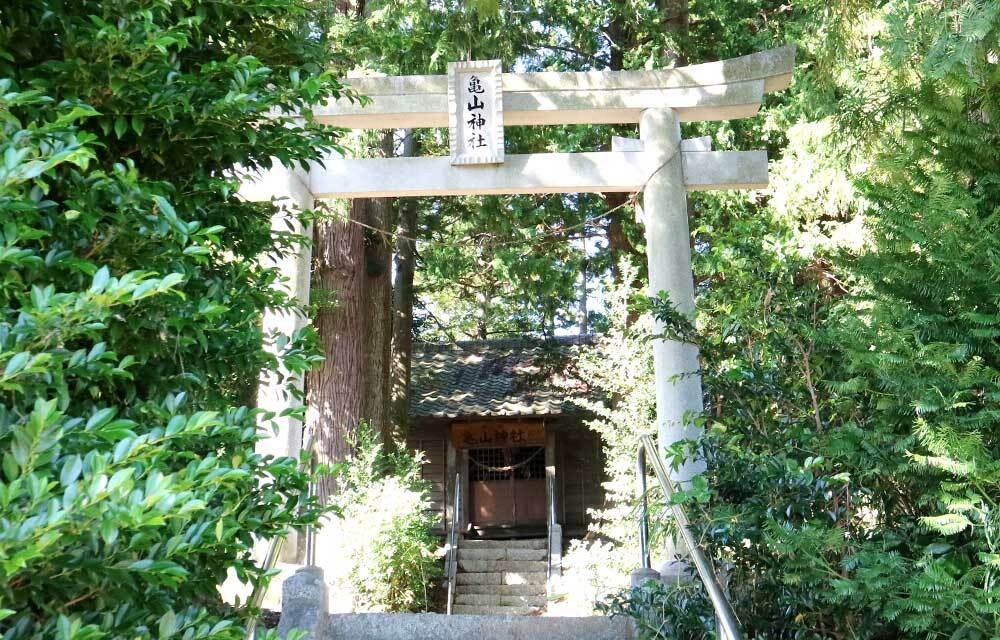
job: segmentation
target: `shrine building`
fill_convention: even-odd
[[[521,339],[414,345],[411,379],[408,448],[424,452],[427,460],[421,472],[431,485],[434,509],[440,516],[434,530],[443,535],[452,521],[456,482],[459,486],[458,530],[464,539],[535,538],[551,535],[554,524],[564,538],[583,536],[588,528],[588,510],[601,507],[604,500],[602,447],[600,437],[585,425],[596,397],[573,370],[574,355],[592,342],[587,335],[543,340]]]

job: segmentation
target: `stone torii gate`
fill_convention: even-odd
[[[310,208],[314,199],[591,192],[641,192],[651,296],[665,291],[678,310],[689,315],[695,311],[686,197],[688,191],[765,188],[768,184],[766,151],[712,151],[708,139],[681,140],[680,122],[750,117],[757,113],[765,93],[787,88],[793,75],[794,47],[788,46],[733,59],[666,70],[500,74],[497,61],[461,63],[447,75],[357,78],[346,81],[353,90],[372,99],[366,106],[343,98],[313,109],[319,122],[347,128],[392,129],[450,126],[452,157],[353,159],[333,157],[307,171],[275,168],[244,187],[243,196],[253,199],[289,198],[295,207]],[[676,341],[657,338],[654,344],[658,433],[661,449],[699,434],[693,420],[703,409],[697,347]],[[640,139],[614,138],[611,152],[503,155],[503,125],[612,124],[639,123]],[[308,301],[310,250],[305,245],[298,254],[275,263],[288,278],[292,295]],[[297,403],[280,378],[270,375],[261,381],[259,406],[279,413]],[[277,436],[262,444],[263,451],[284,455],[298,453],[300,426],[286,418]],[[264,317],[265,331],[289,333],[304,324],[304,318],[268,314]],[[484,129],[467,129],[461,112],[471,98],[491,120]],[[686,482],[703,467],[694,459],[673,473],[674,482]],[[469,132],[484,131],[491,137],[478,157]]]

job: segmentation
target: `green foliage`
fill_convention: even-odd
[[[774,214],[759,220],[703,221],[707,250],[696,255],[696,274],[707,285],[700,291],[698,324],[710,421],[702,446],[715,496],[705,510],[693,504],[701,534],[719,562],[726,565],[735,606],[749,633],[758,637],[989,638],[1000,632],[1000,612],[995,596],[998,472],[996,384],[997,234],[997,64],[989,62],[998,27],[993,3],[967,3],[948,8],[908,2],[884,6],[871,48],[886,52],[865,71],[854,69],[845,108],[864,103],[885,106],[878,114],[846,110],[837,130],[864,140],[853,156],[839,159],[814,144],[788,146],[799,158],[810,157],[814,171],[841,176],[849,161],[870,163],[854,194],[841,186],[826,202],[802,192],[772,199]],[[866,229],[850,223],[852,212],[863,212]],[[789,187],[783,171],[775,187]]]
[[[899,597],[889,597],[882,615],[908,634],[979,638],[1000,634],[1000,605],[994,596],[1000,528],[997,499],[1000,494],[1000,398],[995,391],[1000,374],[1000,289],[1000,131],[995,123],[1000,116],[1000,70],[996,61],[1000,32],[1000,5],[994,2],[968,2],[936,10],[909,2],[887,11],[886,62],[896,81],[880,88],[908,107],[889,125],[895,144],[877,147],[876,162],[859,186],[872,205],[867,218],[873,246],[848,265],[857,283],[851,306],[862,309],[856,318],[845,318],[846,386],[858,388],[857,427],[895,443],[894,451],[869,473],[892,473],[896,491],[879,498],[877,521],[898,531],[901,571],[892,577]],[[864,588],[859,580],[844,585],[844,591]],[[901,26],[916,20],[917,28]]]
[[[532,40],[530,22],[532,15],[510,0],[447,0],[431,3],[421,0],[372,0],[366,3],[364,17],[341,16],[335,23],[331,32],[331,46],[336,57],[342,59],[345,64],[393,74],[445,73],[448,62],[457,60],[502,58],[508,67],[524,52],[525,42]]]
[[[447,339],[450,334],[472,338],[499,338],[529,334],[550,334],[575,322],[573,304],[578,295],[578,278],[584,259],[580,248],[566,238],[573,235],[566,227],[582,228],[579,212],[557,196],[536,196],[448,199],[435,207],[434,218],[425,228],[428,239],[420,249],[421,268],[415,280],[424,304],[444,326],[444,330],[427,320],[420,325],[421,336],[427,339]]]
[[[355,41],[368,65],[388,73],[440,71],[448,58],[497,57],[527,70],[606,69],[615,58],[627,69],[727,58],[795,41],[799,63],[791,89],[768,96],[758,118],[685,124],[684,135],[709,135],[717,149],[767,147],[771,158],[771,188],[765,193],[692,194],[690,214],[699,313],[693,331],[663,304],[652,303],[673,334],[696,340],[702,352],[706,435],[697,445],[710,466],[703,487],[685,496],[707,548],[729,571],[733,600],[750,636],[777,638],[997,637],[997,405],[997,197],[999,5],[991,0],[800,2],[577,2],[546,0],[523,5],[501,2],[483,19],[469,3],[378,3],[365,24],[379,36]],[[426,336],[544,333],[571,326],[575,282],[585,261],[593,284],[610,272],[617,255],[600,239],[584,252],[579,236],[601,234],[616,217],[641,254],[641,230],[593,196],[560,198],[501,198],[427,202],[421,211],[419,288],[428,321],[417,329]],[[628,316],[626,299],[642,286],[641,267],[605,287],[603,337],[580,366],[592,385],[615,400],[592,420],[607,446],[609,506],[598,515],[598,532],[620,546],[623,567],[635,557],[632,462],[636,436],[653,428],[649,316]],[[607,144],[610,127],[555,127],[509,132],[508,151],[597,150]],[[422,139],[428,152],[441,155],[444,138],[432,132]],[[703,625],[675,617],[676,632],[704,633]],[[688,29],[678,29],[669,8],[688,9]],[[619,127],[613,133],[635,135],[634,127]]]
[[[546,610],[546,615],[568,617],[595,615],[598,605],[614,595],[622,592],[628,587],[634,560],[638,555],[637,544],[630,540],[631,545],[602,534],[601,537],[590,536],[580,539],[569,539],[562,561],[562,572],[558,592],[550,594]]]
[[[579,298],[579,279],[587,258],[582,242],[595,235],[608,204],[595,194],[421,199],[419,204],[416,333],[424,339],[435,340],[551,334],[575,323],[574,304]],[[443,73],[450,60],[500,58],[506,70],[523,66],[530,70],[576,68],[548,60],[547,34],[536,30],[560,17],[563,3],[523,3],[491,0],[475,2],[455,1],[435,3],[407,0],[367,3],[365,16],[340,20],[330,34],[337,55],[345,64],[390,74]],[[593,150],[607,143],[606,135],[596,140],[593,127],[508,127],[505,134],[508,153]],[[423,155],[447,155],[447,138],[439,131],[414,131]],[[611,265],[603,254],[587,265],[587,272],[600,275]]]
[[[593,403],[594,418],[587,423],[590,428],[600,434],[603,445],[606,480],[604,485],[607,501],[606,508],[595,514],[598,533],[618,544],[623,561],[618,568],[624,575],[631,570],[631,564],[638,555],[638,530],[635,524],[635,498],[637,490],[635,479],[636,452],[640,436],[655,435],[655,390],[651,341],[653,333],[653,319],[649,313],[643,313],[630,322],[630,312],[640,303],[629,285],[614,285],[609,278],[606,284],[607,327],[597,338],[593,349],[582,351],[579,369],[582,378],[595,389],[598,397],[616,398],[612,403]],[[622,267],[623,282],[631,282],[636,270],[626,262]]]
[[[639,640],[706,640],[716,638],[714,614],[710,603],[699,583],[695,581],[685,581],[668,585],[661,582],[648,581],[643,587],[634,587],[613,595],[598,605],[598,611],[608,616],[625,616],[633,619]]]
[[[358,433],[358,442],[354,447],[355,457],[342,467],[337,477],[337,492],[334,502],[341,517],[325,525],[338,541],[340,558],[333,570],[331,578],[354,597],[356,610],[383,612],[427,611],[431,603],[431,588],[443,570],[438,551],[441,542],[430,531],[438,518],[431,506],[428,483],[420,479],[421,466],[425,463],[422,453],[412,455],[404,451],[387,454],[370,428],[363,426]]]
[[[284,114],[335,93],[338,87],[322,71],[324,52],[308,39],[310,15],[298,2],[14,2],[0,6],[0,438],[3,453],[0,486],[0,631],[6,638],[241,637],[239,614],[222,604],[217,589],[229,570],[257,585],[268,578],[251,560],[254,536],[271,538],[319,517],[316,503],[304,500],[307,479],[294,459],[264,457],[254,452],[259,428],[273,417],[248,409],[261,369],[284,365],[285,375],[299,375],[317,359],[307,336],[262,336],[259,323],[264,306],[289,307],[260,255],[287,250],[294,238],[269,231],[275,204],[248,204],[235,196],[240,171],[268,167],[273,160],[305,161],[334,146],[334,133],[305,120],[297,130]],[[278,357],[263,350],[274,339]]]
[[[796,85],[753,122],[706,125],[717,141],[772,140],[783,154],[772,166],[772,189],[766,199],[714,194],[694,196],[691,216],[699,313],[694,336],[701,350],[706,401],[706,435],[699,444],[712,493],[706,505],[694,493],[687,499],[698,533],[720,566],[727,566],[733,603],[749,636],[775,638],[993,638],[1000,632],[996,587],[998,526],[997,356],[998,154],[998,10],[995,2],[934,3],[858,3],[854,25],[815,6],[799,17],[788,15],[772,29],[801,34],[800,52],[812,67],[797,72]],[[615,436],[642,432],[644,415],[629,404],[649,397],[620,376],[596,367],[595,385],[622,395],[594,424],[626,463],[630,446]],[[620,506],[606,512],[600,530],[611,537],[632,527],[628,470],[622,465],[621,488],[610,495]],[[615,355],[614,322],[595,359],[611,358],[616,369],[648,377],[650,364],[638,352],[630,359]],[[677,632],[704,633],[703,627],[666,608],[662,611]],[[654,304],[673,335],[693,336],[668,308]],[[836,30],[836,60],[817,38],[825,29]],[[691,27],[695,47],[714,20]],[[627,330],[635,341],[647,332],[640,322]],[[607,454],[613,477],[616,455]]]

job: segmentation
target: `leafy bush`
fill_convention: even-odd
[[[259,320],[264,306],[289,307],[260,258],[264,252],[288,250],[292,237],[271,235],[270,220],[276,205],[246,203],[236,197],[238,165],[250,171],[273,162],[311,159],[334,144],[334,133],[306,120],[297,130],[285,114],[337,91],[323,71],[323,48],[306,37],[310,16],[298,1],[216,3],[172,0],[54,3],[12,0],[0,4],[0,451],[0,632],[5,638],[240,637],[239,616],[225,608],[216,590],[230,568],[255,584],[266,578],[250,557],[255,536],[273,537],[318,517],[318,507],[301,499],[307,484],[294,459],[271,459],[254,453],[259,424],[271,418],[248,409],[261,368],[277,368],[279,359],[265,351]],[[280,339],[280,358],[289,374],[299,374],[316,359],[306,335]]]
[[[865,204],[866,243],[826,264],[773,259],[771,251],[755,251],[768,271],[767,289],[748,301],[764,300],[764,311],[702,317],[707,391],[723,401],[704,443],[716,496],[702,530],[717,554],[734,568],[730,580],[738,611],[756,632],[782,638],[811,634],[865,638],[991,638],[1000,633],[1000,608],[996,599],[1000,441],[996,387],[998,364],[997,278],[1000,273],[997,100],[1000,88],[995,59],[1000,16],[995,3],[961,2],[943,6],[901,1],[871,10],[882,26],[875,43],[886,55],[856,71],[840,129],[872,143],[874,156],[857,186]],[[737,260],[719,256],[717,272],[730,276],[729,286],[753,292],[755,273],[741,278]],[[719,293],[706,295],[720,309],[735,307]]]
[[[1000,604],[997,599],[1000,475],[997,380],[1000,376],[998,297],[1000,218],[1000,113],[997,54],[1000,14],[995,2],[859,3],[859,23],[871,29],[863,59],[846,61],[840,119],[786,131],[790,138],[771,186],[782,195],[752,206],[732,196],[694,196],[694,266],[698,289],[697,339],[702,354],[706,433],[699,446],[708,463],[709,502],[689,505],[697,533],[719,566],[728,566],[731,595],[747,635],[765,638],[994,638],[1000,634]],[[703,625],[666,606],[662,612],[679,633],[702,634]],[[832,146],[816,147],[826,131],[835,131],[858,145],[846,157]],[[642,425],[642,413],[601,416],[606,425]],[[649,370],[637,356],[637,378]],[[639,612],[641,602],[618,603]],[[640,393],[617,405],[628,409]],[[796,194],[796,183],[812,181]]]
[[[654,332],[652,315],[639,307],[647,307],[645,297],[637,295],[631,286],[620,284],[633,282],[637,276],[636,268],[626,260],[621,265],[621,283],[609,278],[603,282],[607,315],[605,331],[596,338],[593,349],[582,350],[578,365],[583,378],[604,397],[616,399],[613,403],[594,402],[590,408],[594,416],[586,425],[601,436],[605,465],[606,506],[593,514],[596,533],[614,542],[630,564],[639,556],[635,504],[637,489],[635,479],[636,453],[640,435],[656,435],[655,416],[655,388],[651,342]]]
[[[656,581],[649,581],[643,586],[630,588],[610,596],[598,605],[598,610],[605,615],[629,617],[634,621],[639,640],[704,640],[716,638],[714,611],[700,583],[694,578],[669,585]]]
[[[326,524],[339,544],[338,558],[331,564],[333,582],[353,597],[355,610],[381,612],[426,611],[431,603],[431,588],[443,569],[439,539],[430,532],[438,517],[431,510],[428,484],[419,477],[424,460],[422,454],[412,455],[406,452],[387,453],[371,429],[363,425],[358,434],[355,457],[341,467],[337,479],[337,492],[334,502],[340,517]]]

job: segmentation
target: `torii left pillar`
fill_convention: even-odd
[[[277,271],[280,281],[276,286],[283,289],[303,308],[308,304],[310,287],[311,227],[300,223],[299,213],[314,207],[314,198],[308,186],[308,176],[304,171],[283,166],[275,159],[272,168],[261,172],[242,185],[239,194],[249,201],[274,201],[278,208],[271,221],[272,232],[291,233],[307,238],[281,255],[270,254],[262,257],[263,263]],[[264,430],[276,429],[272,436],[261,439],[256,446],[256,452],[266,455],[299,457],[301,451],[303,426],[302,422],[282,413],[302,406],[303,381],[280,366],[277,371],[262,370],[258,386],[257,407],[275,414],[275,418],[259,426]],[[265,309],[262,321],[265,349],[276,356],[280,355],[276,338],[281,335],[290,337],[309,322],[304,312],[284,309]],[[291,530],[282,548],[281,561],[295,562],[299,552],[299,543],[296,530]],[[263,549],[257,549],[255,554],[263,558]]]
[[[673,109],[645,109],[640,120],[640,135],[644,151],[651,155],[652,166],[657,167],[645,185],[642,196],[649,278],[649,292],[654,298],[664,291],[676,310],[691,320],[695,310],[693,277],[685,182],[681,152],[681,136],[679,120]],[[696,345],[675,340],[656,338],[653,343],[656,393],[656,409],[659,445],[662,454],[678,441],[697,439],[701,433],[695,419],[704,410],[698,351]],[[699,458],[687,456],[680,468],[671,473],[671,478],[682,485],[705,470],[705,462]],[[666,578],[679,576],[684,566],[673,561],[675,557],[687,552],[674,541],[668,541],[666,550],[668,562],[661,570]],[[659,335],[666,327],[657,320],[656,330]]]

